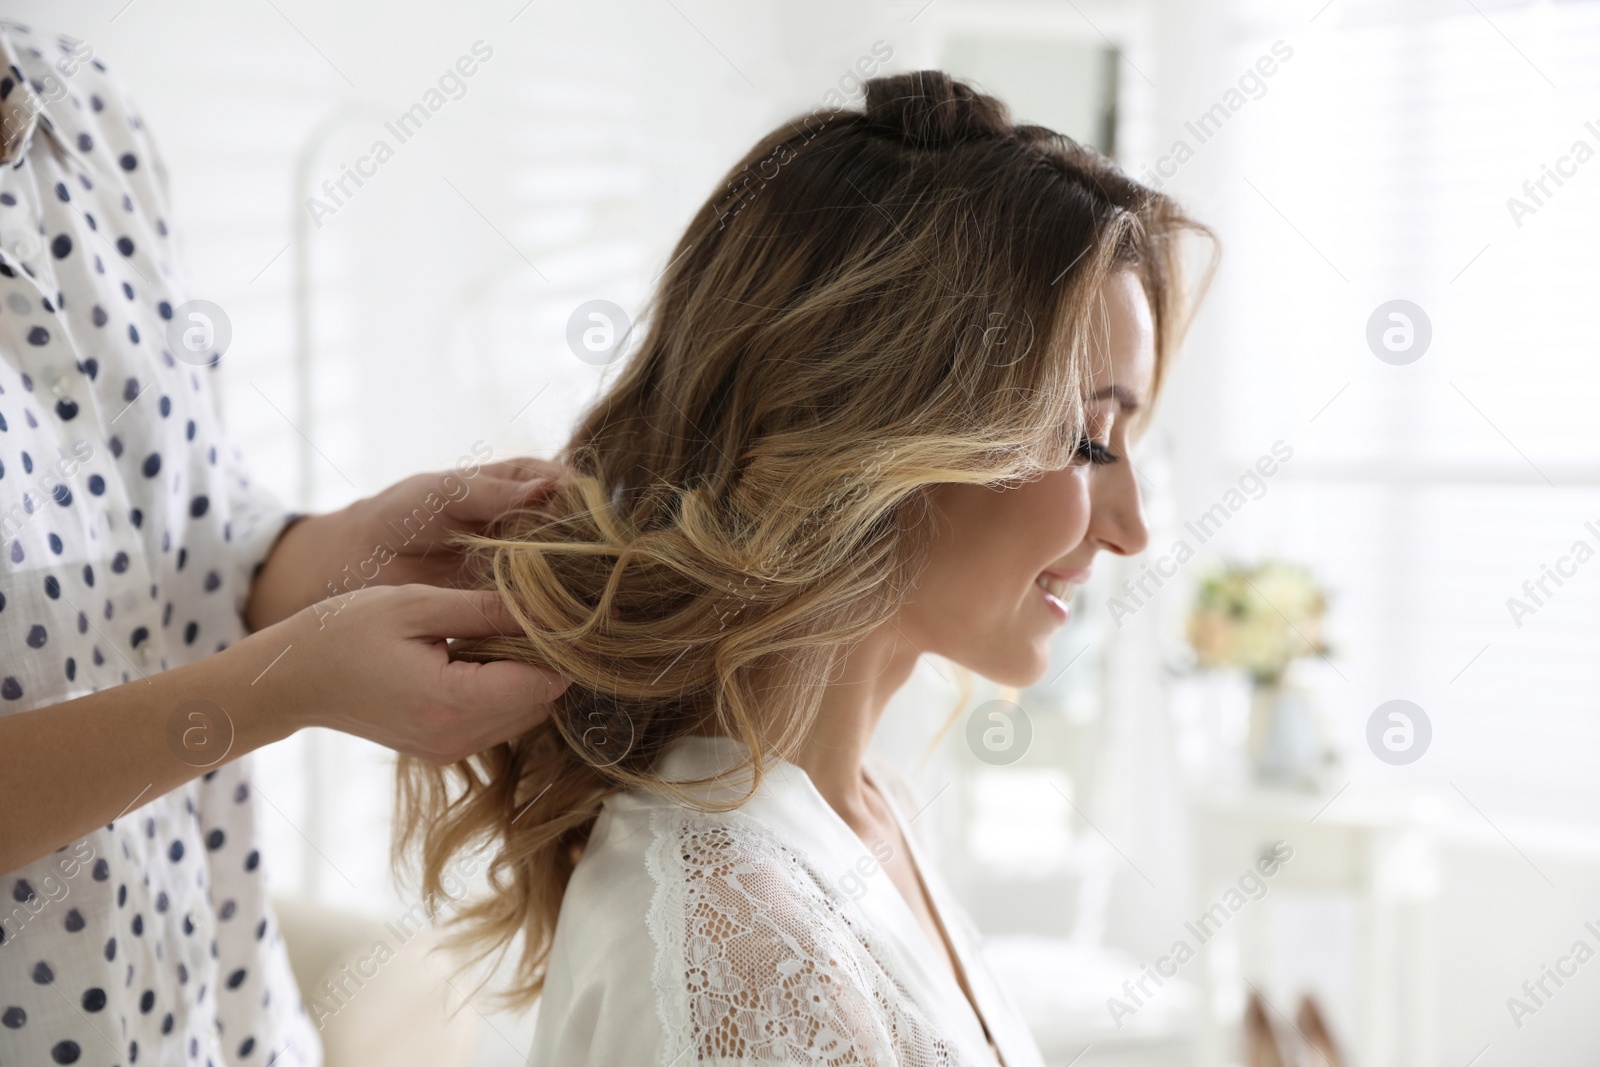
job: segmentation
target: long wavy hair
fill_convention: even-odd
[[[652,768],[673,740],[702,732],[733,737],[749,755],[742,778],[753,792],[769,759],[791,756],[812,725],[827,677],[851,646],[893,618],[916,578],[930,531],[929,490],[943,483],[1014,485],[1081,460],[1088,341],[1099,285],[1115,270],[1137,271],[1156,325],[1157,381],[1195,299],[1180,282],[1183,236],[1210,232],[1096,152],[1039,125],[1013,124],[1003,103],[935,70],[868,80],[864,108],[817,111],[784,124],[757,143],[695,215],[658,284],[635,352],[579,424],[559,458],[574,471],[538,506],[509,514],[468,544],[523,630],[455,649],[457,657],[517,659],[556,670],[572,681],[545,721],[516,739],[444,768],[403,759],[398,776],[397,863],[418,854],[423,898],[433,913],[449,908],[456,941],[487,955],[523,939],[509,1004],[526,1006],[541,990],[559,908],[571,873],[607,795],[640,788],[690,796]],[[441,885],[457,855],[490,848],[489,894],[457,905]]]

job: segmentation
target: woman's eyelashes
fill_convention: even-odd
[[[1119,457],[1106,445],[1095,441],[1086,436],[1079,439],[1076,455],[1080,459],[1085,459],[1092,465],[1106,465],[1118,462]]]

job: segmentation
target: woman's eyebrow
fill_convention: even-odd
[[[1124,412],[1129,413],[1137,411],[1140,406],[1139,399],[1130,391],[1121,385],[1110,385],[1098,391],[1093,395],[1092,400],[1097,401],[1110,397],[1116,399]]]

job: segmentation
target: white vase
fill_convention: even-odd
[[[1256,779],[1265,784],[1312,790],[1319,790],[1329,759],[1329,750],[1320,730],[1314,700],[1310,691],[1299,685],[1279,681],[1256,683],[1252,688],[1251,735],[1251,764]]]

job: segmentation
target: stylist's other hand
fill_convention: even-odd
[[[450,543],[450,535],[464,531],[481,532],[487,524],[511,509],[538,503],[569,470],[560,464],[527,456],[491,463],[415,475],[335,512],[301,518],[282,534],[254,582],[244,618],[253,631],[273,624],[314,603],[372,586],[422,583],[441,586],[467,584],[462,553]]]
[[[488,523],[513,508],[527,506],[544,497],[567,470],[559,463],[532,458],[518,458],[481,466],[471,479],[456,471],[424,473],[400,481],[383,491],[331,516],[346,526],[345,540],[370,549],[382,542],[395,552],[395,558],[379,567],[366,567],[359,576],[378,570],[372,584],[396,585],[418,583],[445,586],[461,576],[462,555],[448,544],[448,536],[459,531],[480,532]]]
[[[424,585],[369,588],[314,611],[307,609],[230,647],[224,654],[259,658],[265,672],[250,686],[253,714],[279,717],[283,737],[303,726],[323,726],[361,737],[442,766],[513,738],[548,718],[548,703],[564,691],[568,682],[551,672],[509,660],[478,663],[449,660],[446,640],[521,633],[519,626],[495,592],[442,589]]]

